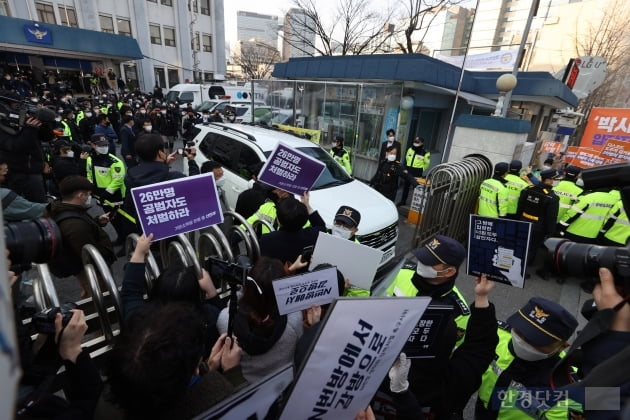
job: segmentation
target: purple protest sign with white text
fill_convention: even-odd
[[[138,216],[138,220],[145,235],[154,234],[153,241],[200,229],[223,222],[223,217],[214,178],[212,173],[200,175],[171,180],[132,189],[131,191]]]
[[[325,168],[325,164],[293,148],[282,143],[278,144],[263,167],[258,178],[262,182],[295,194],[301,195],[305,192],[310,190],[317,180]]]

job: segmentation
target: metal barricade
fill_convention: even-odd
[[[33,264],[34,268],[37,270],[38,276],[34,277],[32,283],[34,299],[37,311],[42,311],[48,308],[55,307],[59,307],[60,305],[59,299],[57,293],[48,265],[44,263],[42,264]]]
[[[145,259],[145,279],[147,287],[147,292],[150,292],[156,279],[160,276],[160,270],[154,255],[150,250]],[[136,246],[137,242],[140,236],[132,232],[127,238],[125,244],[126,255],[128,260],[129,260]]]
[[[250,259],[250,261],[256,261],[260,255],[260,249],[254,227],[248,223],[246,219],[236,212],[230,211],[226,211],[223,215],[233,218],[234,222],[230,229],[229,233],[238,237],[241,238],[245,245],[247,255]]]
[[[198,260],[196,252],[185,234],[178,234],[177,236],[160,241],[160,254],[162,262],[162,266],[165,270],[174,258],[179,259],[183,266],[189,267],[193,266],[199,279],[201,276],[201,266]]]
[[[427,175],[426,179],[424,212],[414,234],[413,246],[418,247],[422,245],[432,237],[437,234],[447,235],[464,243],[467,239],[469,216],[474,210],[479,194],[479,188],[482,182],[492,175],[492,163],[485,155],[468,155],[462,160],[438,165],[431,169]]]

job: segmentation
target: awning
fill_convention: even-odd
[[[460,91],[458,96],[471,106],[490,109],[496,109],[496,102],[491,99],[478,95],[468,92]],[[446,93],[450,95],[455,96],[457,92],[456,90],[424,83],[414,83],[413,85],[417,88],[427,91],[437,93]]]
[[[142,59],[143,55],[137,42],[134,38],[126,36],[38,22],[5,16],[0,16],[0,50],[4,51],[73,59],[94,60],[110,59],[122,61]]]

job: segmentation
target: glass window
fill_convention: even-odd
[[[176,47],[175,34],[175,28],[163,27],[164,35],[164,45],[174,47]]]
[[[203,51],[206,52],[212,52],[212,36],[207,34],[202,34],[202,41]]]
[[[199,51],[200,47],[200,43],[199,32],[194,32],[196,33],[191,33],[191,49],[198,51]]]
[[[11,16],[9,7],[8,2],[8,0],[0,0],[0,16]]]
[[[214,78],[214,76],[213,72],[205,72],[204,75],[204,81],[208,82],[212,82]]]
[[[52,4],[39,2],[36,2],[36,8],[38,19],[39,21],[47,23],[55,24],[57,23],[55,18],[54,11]]]
[[[147,0],[147,1],[155,3],[157,3],[157,0]]]
[[[179,102],[182,103],[190,103],[194,102],[194,93],[189,91],[185,92],[181,92],[178,98]]]
[[[156,84],[160,87],[166,87],[165,71],[164,68],[156,67],[154,68]]]
[[[107,33],[114,33],[114,29],[113,20],[111,16],[103,15],[99,15],[99,19],[101,28],[101,31]]]
[[[155,24],[149,24],[151,43],[154,44],[160,45],[162,44],[161,37],[160,26]]]
[[[179,83],[179,73],[177,69],[168,69],[168,79],[169,87],[173,86]]]
[[[208,133],[199,145],[199,149],[207,159],[217,161],[226,169],[237,172],[235,161],[237,160],[242,144],[235,140],[216,133]]]
[[[191,11],[191,3],[192,3],[192,11],[197,12],[198,12],[198,0],[193,0],[191,1],[193,2],[188,2],[187,0],[188,10]]]
[[[200,0],[200,13],[208,16],[211,14],[210,11],[210,0]]]
[[[167,6],[172,6],[172,0],[161,0],[161,4]]]
[[[63,6],[59,6],[59,10],[61,25],[74,27],[78,27],[77,17],[74,8]]]
[[[255,170],[255,165],[261,161],[259,157],[255,151],[251,148],[246,145],[243,145],[238,157],[237,166],[237,172],[239,176],[246,180],[250,179]]]
[[[126,19],[118,18],[117,20],[118,34],[132,37],[131,25],[130,24],[130,20]]]

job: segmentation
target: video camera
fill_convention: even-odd
[[[226,284],[231,288],[245,283],[251,264],[249,260],[246,256],[239,256],[236,263],[227,262],[215,257],[210,256],[205,260],[204,267],[211,277],[216,288],[220,288],[226,291]]]
[[[545,246],[548,251],[548,265],[556,274],[574,276],[583,280],[580,285],[585,292],[592,293],[595,285],[599,283],[599,267],[609,268],[613,274],[616,283],[626,293],[630,293],[630,249],[625,247],[618,247],[600,246],[592,244],[585,244],[573,242],[563,238],[550,238],[545,241]]]
[[[39,120],[45,125],[52,129],[55,121],[56,113],[49,108],[36,106],[29,102],[25,101],[16,93],[8,91],[0,91],[0,129],[11,135],[17,135],[24,127],[27,119],[31,117]]]
[[[74,303],[70,302],[62,305],[60,307],[48,308],[34,315],[33,320],[37,332],[44,334],[55,334],[55,320],[57,312],[62,314],[62,326],[65,327],[69,322],[73,314],[72,310],[79,307]]]

